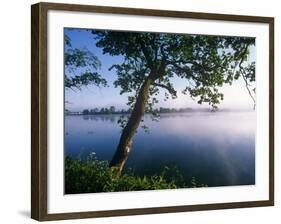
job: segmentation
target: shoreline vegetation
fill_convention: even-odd
[[[94,152],[85,160],[82,160],[78,158],[72,158],[68,156],[65,157],[65,193],[68,194],[89,193],[108,192],[134,191],[147,190],[173,189],[184,188],[209,187],[205,184],[202,184],[197,181],[195,177],[192,177],[190,181],[186,181],[180,171],[176,166],[171,167],[167,166],[163,167],[162,171],[153,175],[138,176],[130,169],[124,170],[121,175],[118,175],[114,168],[110,167],[107,161],[102,161],[98,160]]]

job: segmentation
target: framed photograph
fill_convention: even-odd
[[[126,8],[48,3],[32,4],[32,67],[32,174],[32,218],[40,221],[51,220],[194,211],[231,208],[270,206],[274,205],[274,18],[264,17]]]

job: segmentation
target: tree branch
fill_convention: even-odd
[[[196,81],[201,82],[203,81],[201,80],[185,68],[178,65],[177,63],[169,61],[169,64],[173,66],[179,71],[189,76]]]
[[[139,40],[140,46],[143,53],[148,64],[148,67],[152,69],[153,65],[153,62],[151,57],[145,46],[144,42],[140,39]]]
[[[177,97],[177,91],[170,85],[166,85],[158,83],[154,83],[156,82],[152,83],[152,85],[158,87],[166,89],[173,97]]]
[[[244,63],[243,59],[243,55],[242,58],[239,63],[240,74],[243,79],[245,83],[246,88],[254,104],[254,108],[255,108],[256,102],[255,98],[252,93],[252,92],[249,87],[250,85],[246,77],[244,69],[242,65],[243,61]],[[250,44],[246,44],[246,46],[244,47],[242,55],[247,54],[248,46],[249,48]]]

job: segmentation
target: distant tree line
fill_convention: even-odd
[[[102,114],[127,114],[131,113],[131,109],[126,110],[122,109],[123,110],[115,110],[117,109],[113,106],[109,106],[111,107],[103,107],[99,109],[100,108],[88,109],[84,109],[82,112],[83,115],[87,115]]]
[[[92,115],[114,114],[130,114],[132,109],[131,108],[127,109],[122,109],[118,110],[113,106],[109,106],[111,107],[107,107],[88,109],[83,109],[82,112],[71,112],[71,111],[66,109],[65,112],[65,113],[70,115],[73,114]],[[168,113],[183,113],[187,112],[198,111],[198,109],[193,109],[188,107],[186,108],[178,108],[180,109],[172,108],[161,107],[152,111],[148,111],[145,113],[155,113],[159,114]],[[207,110],[209,111],[209,109],[203,109],[204,111]],[[202,111],[202,109],[199,110]]]

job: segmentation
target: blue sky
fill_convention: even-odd
[[[108,71],[108,69],[114,64],[122,63],[122,56],[111,56],[107,54],[105,56],[102,52],[102,49],[95,46],[95,41],[91,33],[82,29],[67,29],[66,27],[65,32],[71,39],[71,44],[73,48],[86,48],[95,54],[101,62],[101,68],[98,72],[107,80],[109,87],[102,87],[92,86],[82,87],[81,91],[77,90],[77,91],[66,89],[65,94],[65,100],[67,101],[66,108],[72,111],[79,111],[86,109],[114,106],[118,109],[123,109],[127,108],[126,104],[128,95],[120,95],[120,88],[114,88],[113,83],[117,77],[114,70]],[[240,79],[231,86],[225,86],[221,88],[221,92],[224,93],[224,101],[219,106],[220,108],[237,109],[249,109],[253,108],[253,104],[246,90],[244,82]],[[195,108],[204,107],[208,107],[208,105],[199,105],[187,95],[181,94],[181,90],[185,88],[187,84],[185,80],[175,77],[172,82],[176,90],[178,90],[178,98],[174,100],[169,98],[165,103],[163,91],[159,97],[159,102],[156,106],[180,108],[190,107]],[[250,60],[254,60],[255,56],[255,50],[251,48],[250,55]]]

